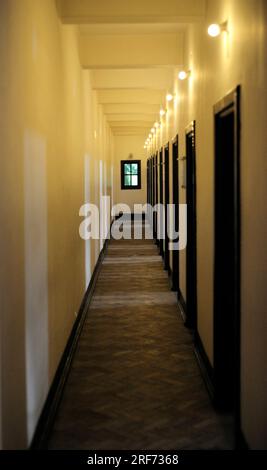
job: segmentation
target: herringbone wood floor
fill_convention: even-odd
[[[192,337],[183,324],[174,293],[170,292],[168,279],[156,246],[150,240],[112,240],[109,245],[86,320],[48,445],[50,449],[183,449],[232,449],[232,441],[228,417],[217,415],[211,404],[193,353]]]

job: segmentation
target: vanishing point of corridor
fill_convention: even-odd
[[[49,442],[49,449],[184,449],[232,449],[227,417],[215,413],[202,380],[194,354],[191,334],[185,327],[177,305],[175,293],[170,291],[169,282],[156,246],[151,240],[112,240],[109,244],[73,362]]]

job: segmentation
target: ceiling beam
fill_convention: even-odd
[[[158,68],[155,72],[155,69],[143,69],[111,70],[113,69],[95,70],[91,70],[91,84],[93,89],[103,89],[112,87],[115,88],[123,88],[127,85],[127,88],[140,88],[169,89],[173,86],[174,70],[166,67],[167,68]]]
[[[100,0],[96,1],[88,0],[57,0],[58,10],[63,23],[71,24],[128,23],[171,23],[175,22],[186,23],[203,19],[206,7],[205,0],[137,0],[132,1],[122,0]]]
[[[79,37],[79,44],[81,65],[85,68],[94,69],[123,69],[134,68],[138,69],[143,68],[147,69],[155,67],[180,67],[183,63],[183,45],[184,33],[150,34],[126,35],[93,35],[81,33]]]
[[[113,130],[112,132],[114,136],[122,136],[126,137],[131,136],[142,136],[145,141],[145,137],[146,139],[147,134],[141,131],[115,131]]]
[[[109,123],[110,127],[122,127],[120,128],[127,127],[133,127],[150,129],[151,127],[151,121],[110,121]]]
[[[128,104],[123,103],[115,104],[105,103],[107,104],[103,104],[103,112],[107,115],[131,114],[133,115],[138,114],[150,114],[154,116],[159,114],[160,106],[157,104],[138,104],[134,103]]]
[[[160,105],[165,102],[165,93],[161,91],[153,90],[131,90],[119,89],[117,90],[100,90],[97,92],[98,98],[98,103],[103,104],[139,104],[158,105],[159,110]]]
[[[157,114],[131,114],[127,113],[129,114],[108,114],[107,117],[108,122],[117,122],[122,121],[133,122],[137,121],[154,122],[157,120],[158,116]]]

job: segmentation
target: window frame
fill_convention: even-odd
[[[141,188],[141,160],[121,160],[121,190],[140,190]],[[138,184],[136,185],[125,185],[124,178],[126,176],[124,170],[124,165],[126,164],[137,164],[137,172]],[[131,173],[130,175],[132,176],[133,174]]]

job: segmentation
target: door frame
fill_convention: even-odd
[[[218,392],[218,388],[216,379],[218,364],[220,353],[217,349],[216,339],[219,334],[219,330],[216,319],[215,308],[215,295],[217,287],[216,282],[216,228],[215,224],[216,202],[216,142],[216,117],[226,112],[234,112],[234,160],[233,164],[234,174],[234,225],[234,315],[234,343],[235,347],[233,360],[234,362],[234,410],[235,432],[236,439],[238,444],[240,436],[240,371],[241,367],[240,352],[241,321],[240,306],[240,278],[241,248],[240,249],[241,235],[240,184],[240,139],[241,135],[240,114],[240,106],[241,88],[240,85],[233,90],[215,104],[213,108],[214,114],[214,304],[213,308],[214,330],[213,344],[214,350],[214,394],[215,406],[217,403],[217,398],[218,393],[221,395],[222,391]]]
[[[156,184],[155,177],[155,155],[152,155],[152,182],[153,180],[152,187],[152,207],[154,207],[155,203],[155,194],[156,196],[155,188]],[[153,211],[152,218],[152,223],[153,227],[152,228],[153,236],[154,241],[156,237],[156,221],[155,214]]]
[[[152,169],[153,167],[152,156],[150,156],[149,161],[150,180],[150,204],[153,204],[153,176]]]
[[[148,156],[147,161],[147,202],[150,203],[150,186],[151,182],[150,175],[150,159]]]
[[[185,324],[189,329],[197,330],[197,233],[196,210],[196,121],[194,120],[185,128],[186,152],[186,193],[187,215],[187,236],[186,259],[186,319]],[[189,159],[188,150],[188,139],[192,138],[192,160]],[[188,190],[190,186],[192,191],[190,205],[188,203]]]
[[[159,202],[162,206],[164,201],[163,198],[163,170],[164,166],[163,161],[163,148],[161,148],[159,154]],[[163,257],[163,242],[162,235],[159,241],[159,251],[161,256]],[[162,224],[163,223],[159,220],[158,219],[158,224]]]
[[[172,139],[172,203],[175,204],[174,217],[175,217],[174,221],[174,227],[175,231],[179,231],[179,139],[178,134]],[[172,290],[179,293],[179,250],[172,250]]]
[[[168,142],[164,147],[164,196],[165,218],[165,227],[164,260],[164,269],[168,271],[169,273],[170,265],[169,259],[170,257],[169,247],[168,228],[168,205],[170,201],[170,195],[169,172],[169,151],[170,147]],[[168,159],[166,159],[166,149],[167,151]]]
[[[155,182],[156,186],[155,191],[155,204],[157,205],[159,201],[159,170],[158,172],[159,166],[159,151],[157,151],[155,155]],[[158,232],[158,217],[156,212],[155,216],[156,220],[156,244],[159,245]]]
[[[153,160],[153,165],[154,171],[153,169],[154,183],[154,199],[153,204],[154,206],[157,205],[158,201],[158,166],[157,168],[158,162],[158,156],[157,151],[154,155]],[[153,222],[154,232],[153,234],[155,242],[157,243],[157,213],[155,212],[153,212]]]

